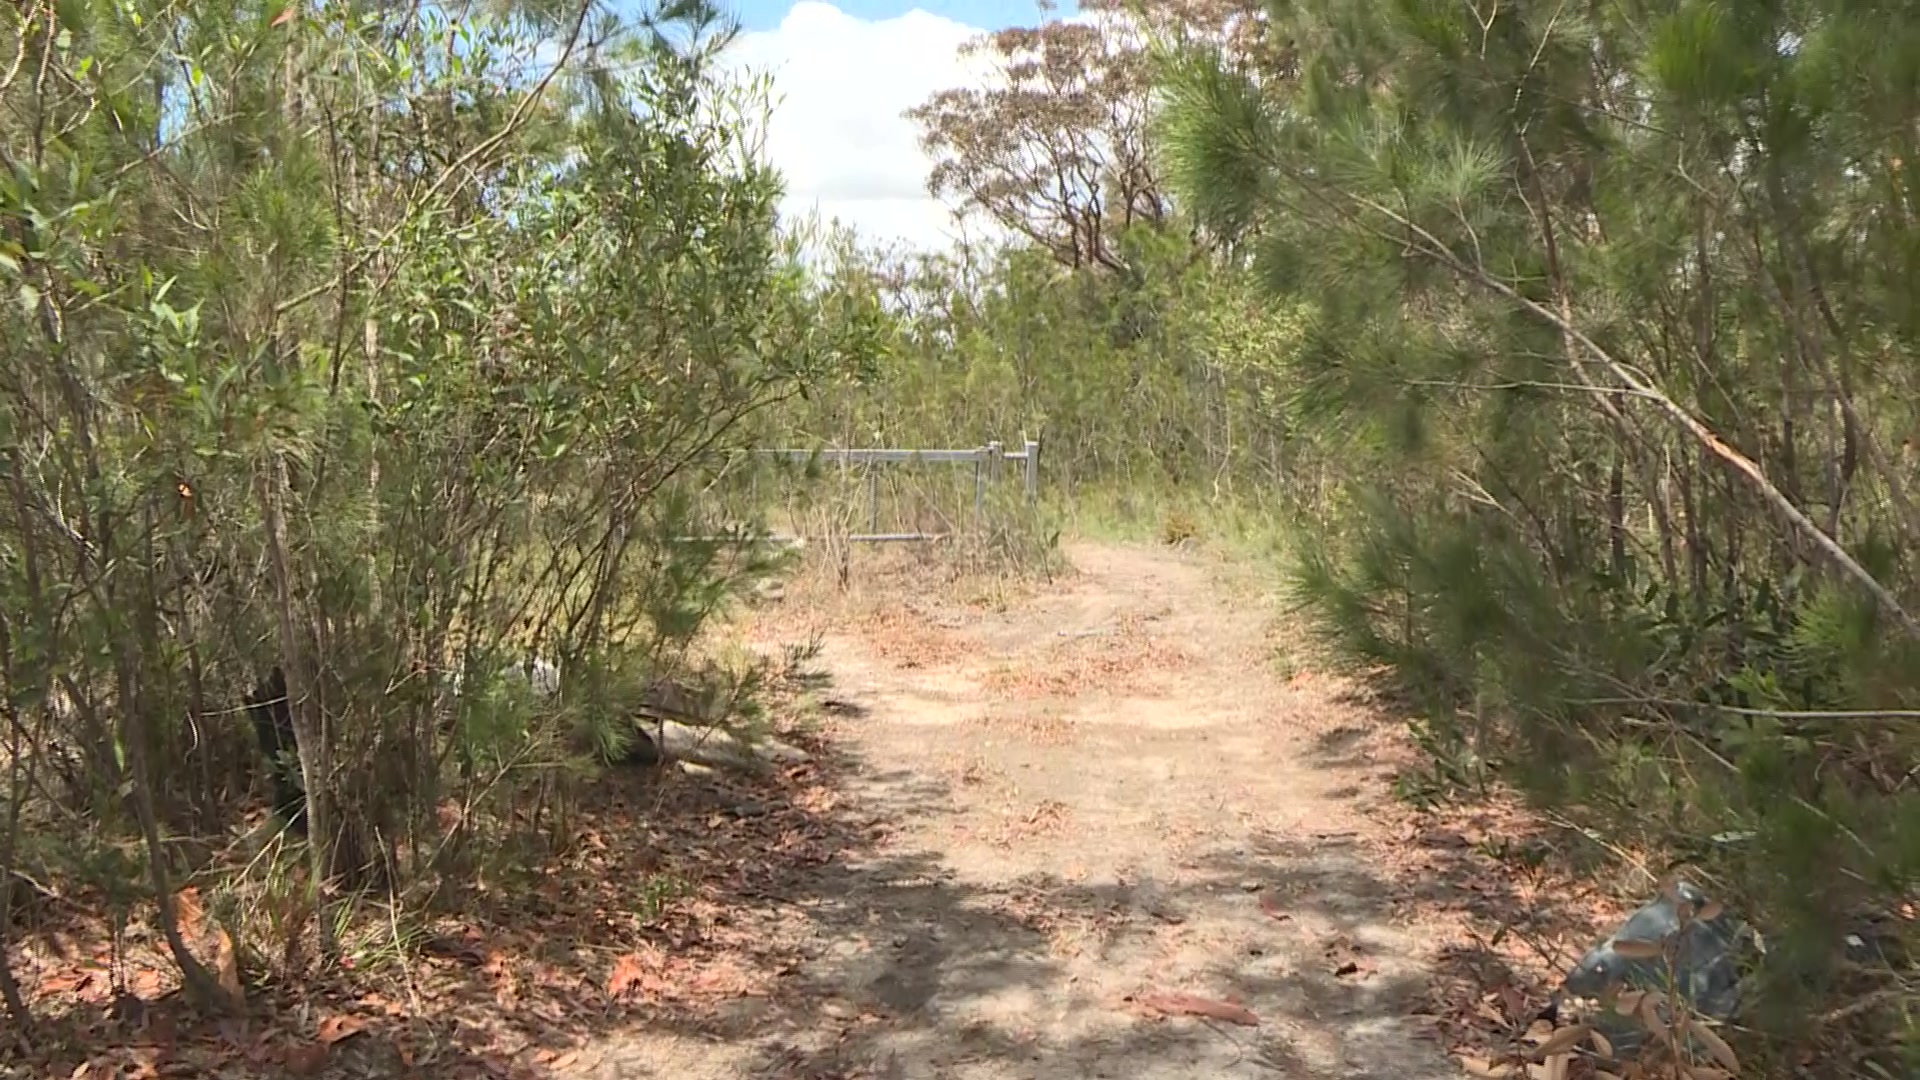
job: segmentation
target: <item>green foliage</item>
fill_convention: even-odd
[[[990,439],[1036,438],[1044,445],[1042,479],[1049,492],[1087,498],[1098,488],[1118,492],[1191,487],[1207,500],[1231,497],[1238,486],[1264,485],[1298,467],[1281,415],[1285,404],[1268,357],[1290,348],[1301,327],[1290,306],[1274,307],[1251,290],[1242,275],[1216,266],[1181,233],[1143,225],[1114,244],[1125,260],[1120,269],[1067,270],[1041,250],[1018,248],[902,258],[854,249],[840,251],[838,273],[864,281],[895,319],[888,356],[868,378],[821,394],[782,413],[803,441],[831,445],[974,446]]]
[[[228,833],[257,766],[238,703],[271,664],[285,668],[314,830],[314,867],[355,886],[383,876],[396,889],[462,869],[463,846],[441,836],[436,810],[449,798],[466,808],[467,832],[516,830],[516,807],[555,809],[614,715],[655,680],[687,667],[691,644],[740,583],[766,573],[769,556],[750,542],[678,543],[710,531],[692,493],[767,409],[815,385],[866,369],[886,342],[879,310],[809,275],[775,220],[781,181],[754,153],[765,87],[728,81],[711,62],[727,31],[706,3],[677,3],[659,19],[624,21],[592,4],[491,5],[454,27],[438,11],[377,5],[74,3],[9,8],[19,76],[0,83],[0,270],[7,279],[0,372],[0,668],[14,767],[1,854],[126,890],[130,868],[102,860],[143,841],[142,889],[165,897],[185,874],[223,871],[160,837]],[[556,703],[496,675],[531,652],[557,660],[566,674]],[[82,813],[54,806],[33,776],[55,758],[77,762]],[[184,956],[191,990],[211,994]]]
[[[1296,48],[1262,69],[1190,44],[1162,48],[1161,151],[1181,204],[1250,260],[1272,297],[1306,312],[1298,349],[1273,351],[1299,435],[1345,465],[1298,557],[1295,585],[1328,636],[1357,660],[1386,666],[1425,703],[1421,731],[1443,780],[1476,781],[1494,767],[1624,843],[1699,858],[1774,936],[1762,1009],[1781,1041],[1835,1036],[1808,1018],[1856,994],[1889,1006],[1846,1013],[1879,1069],[1898,1071],[1914,972],[1907,963],[1840,963],[1843,932],[1910,905],[1920,880],[1912,855],[1914,725],[1896,714],[1920,704],[1920,646],[1866,579],[1910,613],[1920,601],[1911,481],[1916,216],[1910,177],[1920,21],[1901,5],[1625,3],[1588,7],[1299,0],[1273,6],[1268,32]],[[1847,549],[1854,567],[1819,552],[1815,529]]]

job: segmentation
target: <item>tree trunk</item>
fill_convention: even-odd
[[[1624,463],[1625,447],[1617,450],[1609,474],[1607,505],[1611,571],[1616,581],[1624,584],[1627,564],[1624,485]]]
[[[10,745],[9,760],[9,810],[4,834],[0,836],[0,994],[15,1025],[25,1032],[34,1027],[34,1017],[22,994],[12,969],[10,955],[14,886],[14,861],[19,833],[21,808],[32,785],[31,771],[38,758],[36,753],[38,740],[23,737],[24,729],[17,711],[9,705],[6,710],[9,722]],[[11,668],[11,647],[6,650]]]
[[[316,902],[318,943],[321,957],[331,957],[335,951],[331,919],[331,886],[333,875],[334,817],[331,794],[330,752],[313,668],[299,618],[284,516],[284,503],[289,487],[284,458],[274,452],[261,479],[261,500],[266,533],[269,568],[276,594],[281,656],[306,798],[310,865]]]
[[[179,928],[175,896],[158,823],[149,754],[153,723],[141,696],[134,655],[122,653],[118,678],[125,745],[132,782],[133,804],[148,854],[150,884],[154,893],[161,931],[179,968],[189,995],[198,1003],[226,1008],[236,1005],[211,972],[206,969],[192,953]]]

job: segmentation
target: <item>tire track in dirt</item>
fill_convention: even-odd
[[[1391,875],[1379,866],[1395,839],[1380,809],[1383,765],[1354,756],[1360,713],[1323,680],[1278,678],[1268,663],[1266,605],[1234,594],[1198,557],[1164,549],[1078,544],[1068,551],[1076,572],[997,611],[937,602],[929,593],[889,597],[872,618],[828,623],[822,656],[843,714],[830,720],[827,741],[849,755],[844,794],[880,827],[880,841],[845,856],[820,883],[798,979],[804,1006],[774,1002],[701,1034],[636,1035],[598,1055],[598,1076],[1116,1077],[1430,1078],[1460,1074],[1407,1017],[1428,982],[1419,936],[1398,918]],[[1152,1008],[1156,995],[1193,995],[1216,1003],[1215,1018],[1168,1017]],[[1229,1023],[1230,1005],[1251,1013],[1257,1024]]]
[[[1361,802],[1379,777],[1367,764],[1329,762],[1326,738],[1360,719],[1321,685],[1287,685],[1270,670],[1263,605],[1235,601],[1197,559],[1166,549],[1081,545],[1069,551],[1077,574],[1002,612],[975,617],[951,631],[966,647],[938,649],[943,662],[901,668],[857,635],[828,637],[826,656],[840,694],[868,710],[839,732],[869,766],[861,796],[900,823],[894,849],[935,853],[954,884],[990,909],[1030,911],[1045,925],[1046,958],[1011,956],[1027,975],[988,985],[944,981],[924,1020],[954,1035],[976,1027],[1032,1030],[1035,1058],[976,1063],[974,1076],[1366,1076],[1415,1078],[1456,1074],[1402,1019],[1424,981],[1415,942],[1390,916],[1391,887],[1371,874],[1366,838],[1386,839]],[[1146,1022],[1127,1002],[1154,993],[1189,993],[1243,1005],[1263,1021],[1251,1031],[1186,1019]],[[930,807],[896,778],[943,771],[947,797]],[[960,1075],[952,1061],[930,1052],[900,1075]],[[965,940],[957,953],[995,953],[1006,942]]]

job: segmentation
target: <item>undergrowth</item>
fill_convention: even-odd
[[[1920,943],[1914,908],[1920,872],[1920,796],[1909,767],[1920,755],[1911,721],[1873,708],[1873,702],[1906,696],[1920,653],[1872,632],[1874,613],[1844,586],[1815,578],[1735,580],[1711,607],[1688,603],[1653,584],[1601,575],[1558,583],[1500,532],[1471,517],[1413,522],[1378,504],[1345,535],[1301,534],[1291,574],[1294,594],[1347,664],[1382,679],[1412,704],[1411,732],[1428,765],[1400,781],[1403,796],[1428,803],[1482,798],[1491,785],[1511,786],[1564,819],[1663,865],[1686,864],[1713,896],[1759,928],[1767,948],[1753,975],[1749,1066],[1783,1069],[1812,1046],[1848,1057],[1878,1075],[1908,1075],[1917,1059],[1912,958]]]

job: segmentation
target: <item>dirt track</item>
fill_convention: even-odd
[[[825,637],[827,744],[847,754],[840,795],[871,839],[821,866],[765,932],[797,934],[788,993],[743,1000],[701,1031],[613,1034],[578,1055],[573,1075],[607,1077],[877,1076],[910,1078],[1439,1077],[1460,1074],[1404,1017],[1425,980],[1419,936],[1399,924],[1379,858],[1391,852],[1383,766],[1365,759],[1360,713],[1326,679],[1280,677],[1269,662],[1265,605],[1234,594],[1199,558],[1164,549],[1077,545],[1068,552],[1077,572],[999,609],[893,596],[860,619],[833,621]],[[799,631],[775,615],[760,630],[766,644]],[[1178,1016],[1177,994],[1193,995],[1212,1016]]]

